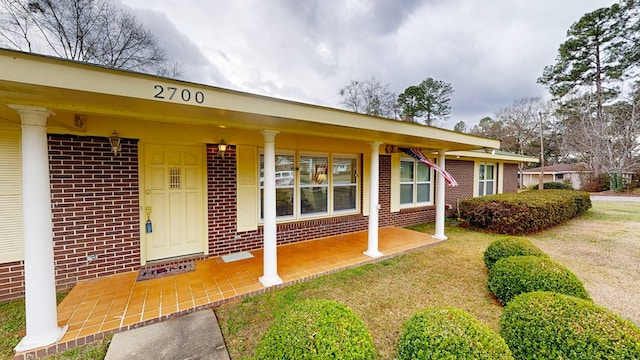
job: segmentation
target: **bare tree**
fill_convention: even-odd
[[[508,151],[530,155],[539,154],[540,144],[540,127],[546,130],[552,121],[553,107],[553,103],[544,101],[539,97],[524,97],[515,100],[511,106],[501,109],[496,113],[496,117],[504,124],[504,132],[502,140],[502,148]]]
[[[640,150],[639,140],[640,136],[640,98],[637,94],[628,99],[622,99],[613,104],[604,106],[599,119],[598,112],[598,102],[594,94],[587,94],[580,96],[576,96],[572,99],[561,109],[560,113],[563,118],[563,137],[565,145],[579,161],[584,163],[588,169],[592,171],[596,179],[603,173],[608,174],[612,180],[613,188],[617,187],[613,182],[625,172],[633,170],[637,167],[637,157]]]
[[[396,119],[395,99],[395,95],[390,89],[390,84],[384,84],[372,77],[372,78],[363,81],[357,80],[353,80],[347,85],[339,90],[340,100],[340,104],[355,112],[375,116]]]
[[[0,0],[0,38],[5,45],[15,49],[32,52],[40,52],[78,61],[87,62],[120,69],[153,73],[163,71],[164,75],[179,76],[179,67],[167,60],[163,50],[158,44],[155,37],[128,9],[119,7],[109,0]]]

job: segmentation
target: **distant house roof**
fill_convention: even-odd
[[[583,172],[589,172],[582,165],[574,164],[556,164],[547,166],[528,169],[523,170],[523,173],[540,173],[541,171],[544,173],[560,173]]]
[[[487,149],[487,150],[454,151],[446,152],[446,155],[451,156],[455,156],[458,158],[475,159],[496,160],[500,160],[508,162],[517,163],[536,163],[540,160],[536,157],[525,155],[518,154],[500,150]]]

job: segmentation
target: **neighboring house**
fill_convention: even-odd
[[[538,185],[541,173],[543,177],[543,182],[557,182],[570,184],[574,189],[578,190],[582,189],[588,182],[592,174],[589,170],[585,170],[584,166],[575,164],[557,164],[547,166],[528,169],[522,171],[522,187],[528,187]],[[622,175],[628,182],[632,182],[633,172],[623,173]]]
[[[0,257],[0,302],[26,296],[28,331],[21,348],[41,346],[58,332],[55,308],[55,291],[68,290],[78,282],[140,269],[145,266],[185,258],[202,258],[264,248],[264,276],[259,279],[265,287],[282,283],[277,272],[277,245],[369,229],[368,256],[379,257],[377,227],[403,226],[436,221],[434,238],[444,239],[444,208],[468,197],[517,190],[518,164],[535,158],[482,151],[499,147],[499,141],[457,132],[163,78],[0,49]],[[398,151],[398,147],[422,149],[429,159],[448,171],[460,185],[446,189],[440,175],[417,160]]]

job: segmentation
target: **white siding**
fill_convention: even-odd
[[[257,199],[259,195],[258,190],[258,178],[257,174],[258,168],[258,155],[257,148],[253,146],[238,145],[236,148],[237,184],[237,231],[249,231],[258,229],[258,214],[259,212]]]
[[[10,128],[0,125],[0,263],[24,260],[23,249],[22,202],[21,189],[21,165],[20,142],[20,133],[17,127]]]

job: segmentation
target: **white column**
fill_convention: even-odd
[[[438,174],[436,186],[436,209],[435,230],[435,234],[431,237],[441,240],[446,240],[447,238],[444,232],[445,216],[445,180],[443,174]],[[439,156],[438,161],[438,166],[443,170],[445,170],[445,150],[440,150],[438,153]]]
[[[379,148],[382,142],[375,142],[370,143],[371,147],[370,179],[369,198],[369,211],[368,234],[368,249],[363,253],[366,255],[373,258],[382,256],[383,255],[378,249],[378,235],[379,201]]]
[[[20,114],[22,133],[21,143],[22,163],[22,195],[23,211],[26,324],[26,335],[14,349],[19,352],[52,344],[59,340],[68,327],[58,328],[56,297],[52,223],[51,201],[49,175],[48,148],[46,126],[47,118],[51,113],[45,108],[26,106],[8,105]]]
[[[275,170],[275,137],[279,131],[263,130],[262,132],[264,139],[264,172],[263,176],[264,186],[264,200],[263,198],[264,213],[263,234],[264,250],[263,259],[264,257],[263,276],[258,279],[265,287],[282,284],[282,280],[277,273],[277,239],[276,216],[276,193]]]

